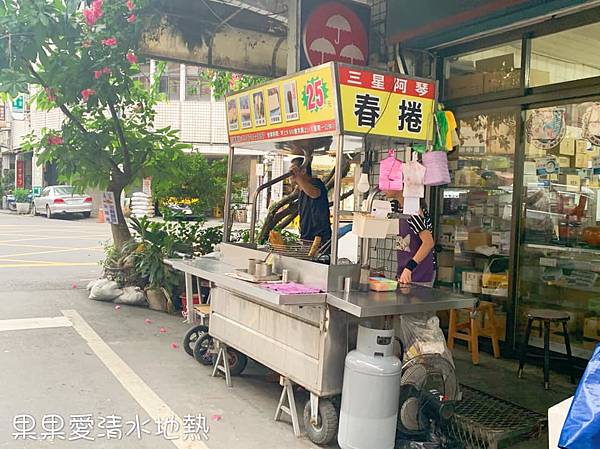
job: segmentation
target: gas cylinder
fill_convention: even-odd
[[[395,444],[400,384],[402,368],[400,360],[393,353],[394,330],[373,329],[360,325],[358,331],[357,348],[346,356],[345,363],[338,437],[339,446],[343,449],[393,449]]]

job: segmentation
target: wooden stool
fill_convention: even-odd
[[[531,332],[533,322],[537,320],[543,325],[544,337],[544,351],[543,355],[544,361],[543,369],[544,373],[544,386],[547,391],[549,388],[550,347],[549,348],[550,334],[550,323],[561,323],[563,331],[567,357],[559,359],[568,360],[570,367],[570,377],[571,383],[575,383],[575,378],[573,369],[574,365],[573,361],[567,324],[570,319],[569,313],[548,309],[533,309],[528,311],[527,318],[528,319],[525,336],[521,349],[519,361],[518,378],[522,377],[525,360],[527,353],[528,343]]]
[[[460,339],[468,342],[468,348],[471,353],[471,357],[473,365],[478,365],[480,360],[479,353],[478,339],[480,336],[491,338],[492,342],[494,357],[500,359],[499,332],[494,311],[493,303],[485,301],[481,301],[474,309],[462,309],[469,312],[469,320],[464,322],[458,322],[458,314],[456,308],[450,311],[448,338],[447,346],[452,351],[454,347],[454,339]],[[483,327],[480,326],[478,316],[480,313],[483,317],[484,323]],[[464,329],[464,332],[458,332]]]

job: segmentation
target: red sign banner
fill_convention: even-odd
[[[21,160],[17,160],[16,163],[16,187],[19,188],[24,188],[25,185],[24,172],[25,161]]]

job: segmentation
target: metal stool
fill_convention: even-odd
[[[570,377],[571,383],[575,383],[573,368],[573,361],[569,335],[567,327],[567,323],[570,319],[569,313],[547,309],[533,309],[528,311],[527,316],[528,319],[525,336],[521,349],[519,362],[518,377],[522,378],[526,355],[533,322],[537,320],[543,325],[544,339],[544,352],[543,356],[544,360],[544,386],[547,391],[549,388],[550,348],[550,323],[562,323],[563,332],[567,355],[566,358],[556,358],[554,359],[568,360],[570,365]]]

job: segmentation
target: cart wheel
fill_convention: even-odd
[[[193,350],[193,355],[196,360],[203,365],[208,366],[213,365],[213,355],[210,350],[213,344],[213,339],[207,332],[202,334],[195,344]]]
[[[241,374],[247,366],[248,360],[246,355],[229,347],[228,351],[230,370],[230,374],[233,376],[237,376]]]
[[[317,421],[316,425],[311,422],[311,411],[310,398],[306,403],[304,408],[303,419],[308,438],[314,443],[321,446],[326,446],[336,437],[338,428],[338,413],[331,400],[321,398],[319,401]]]
[[[208,332],[208,327],[201,325],[197,325],[188,330],[183,340],[183,346],[186,353],[191,356],[194,356],[193,351],[194,347],[196,343],[202,335]]]
[[[245,369],[248,363],[248,359],[246,355],[230,347],[228,349],[230,376],[237,376],[241,374]],[[218,353],[214,353],[212,356],[212,364],[216,363],[216,360],[218,356]]]

